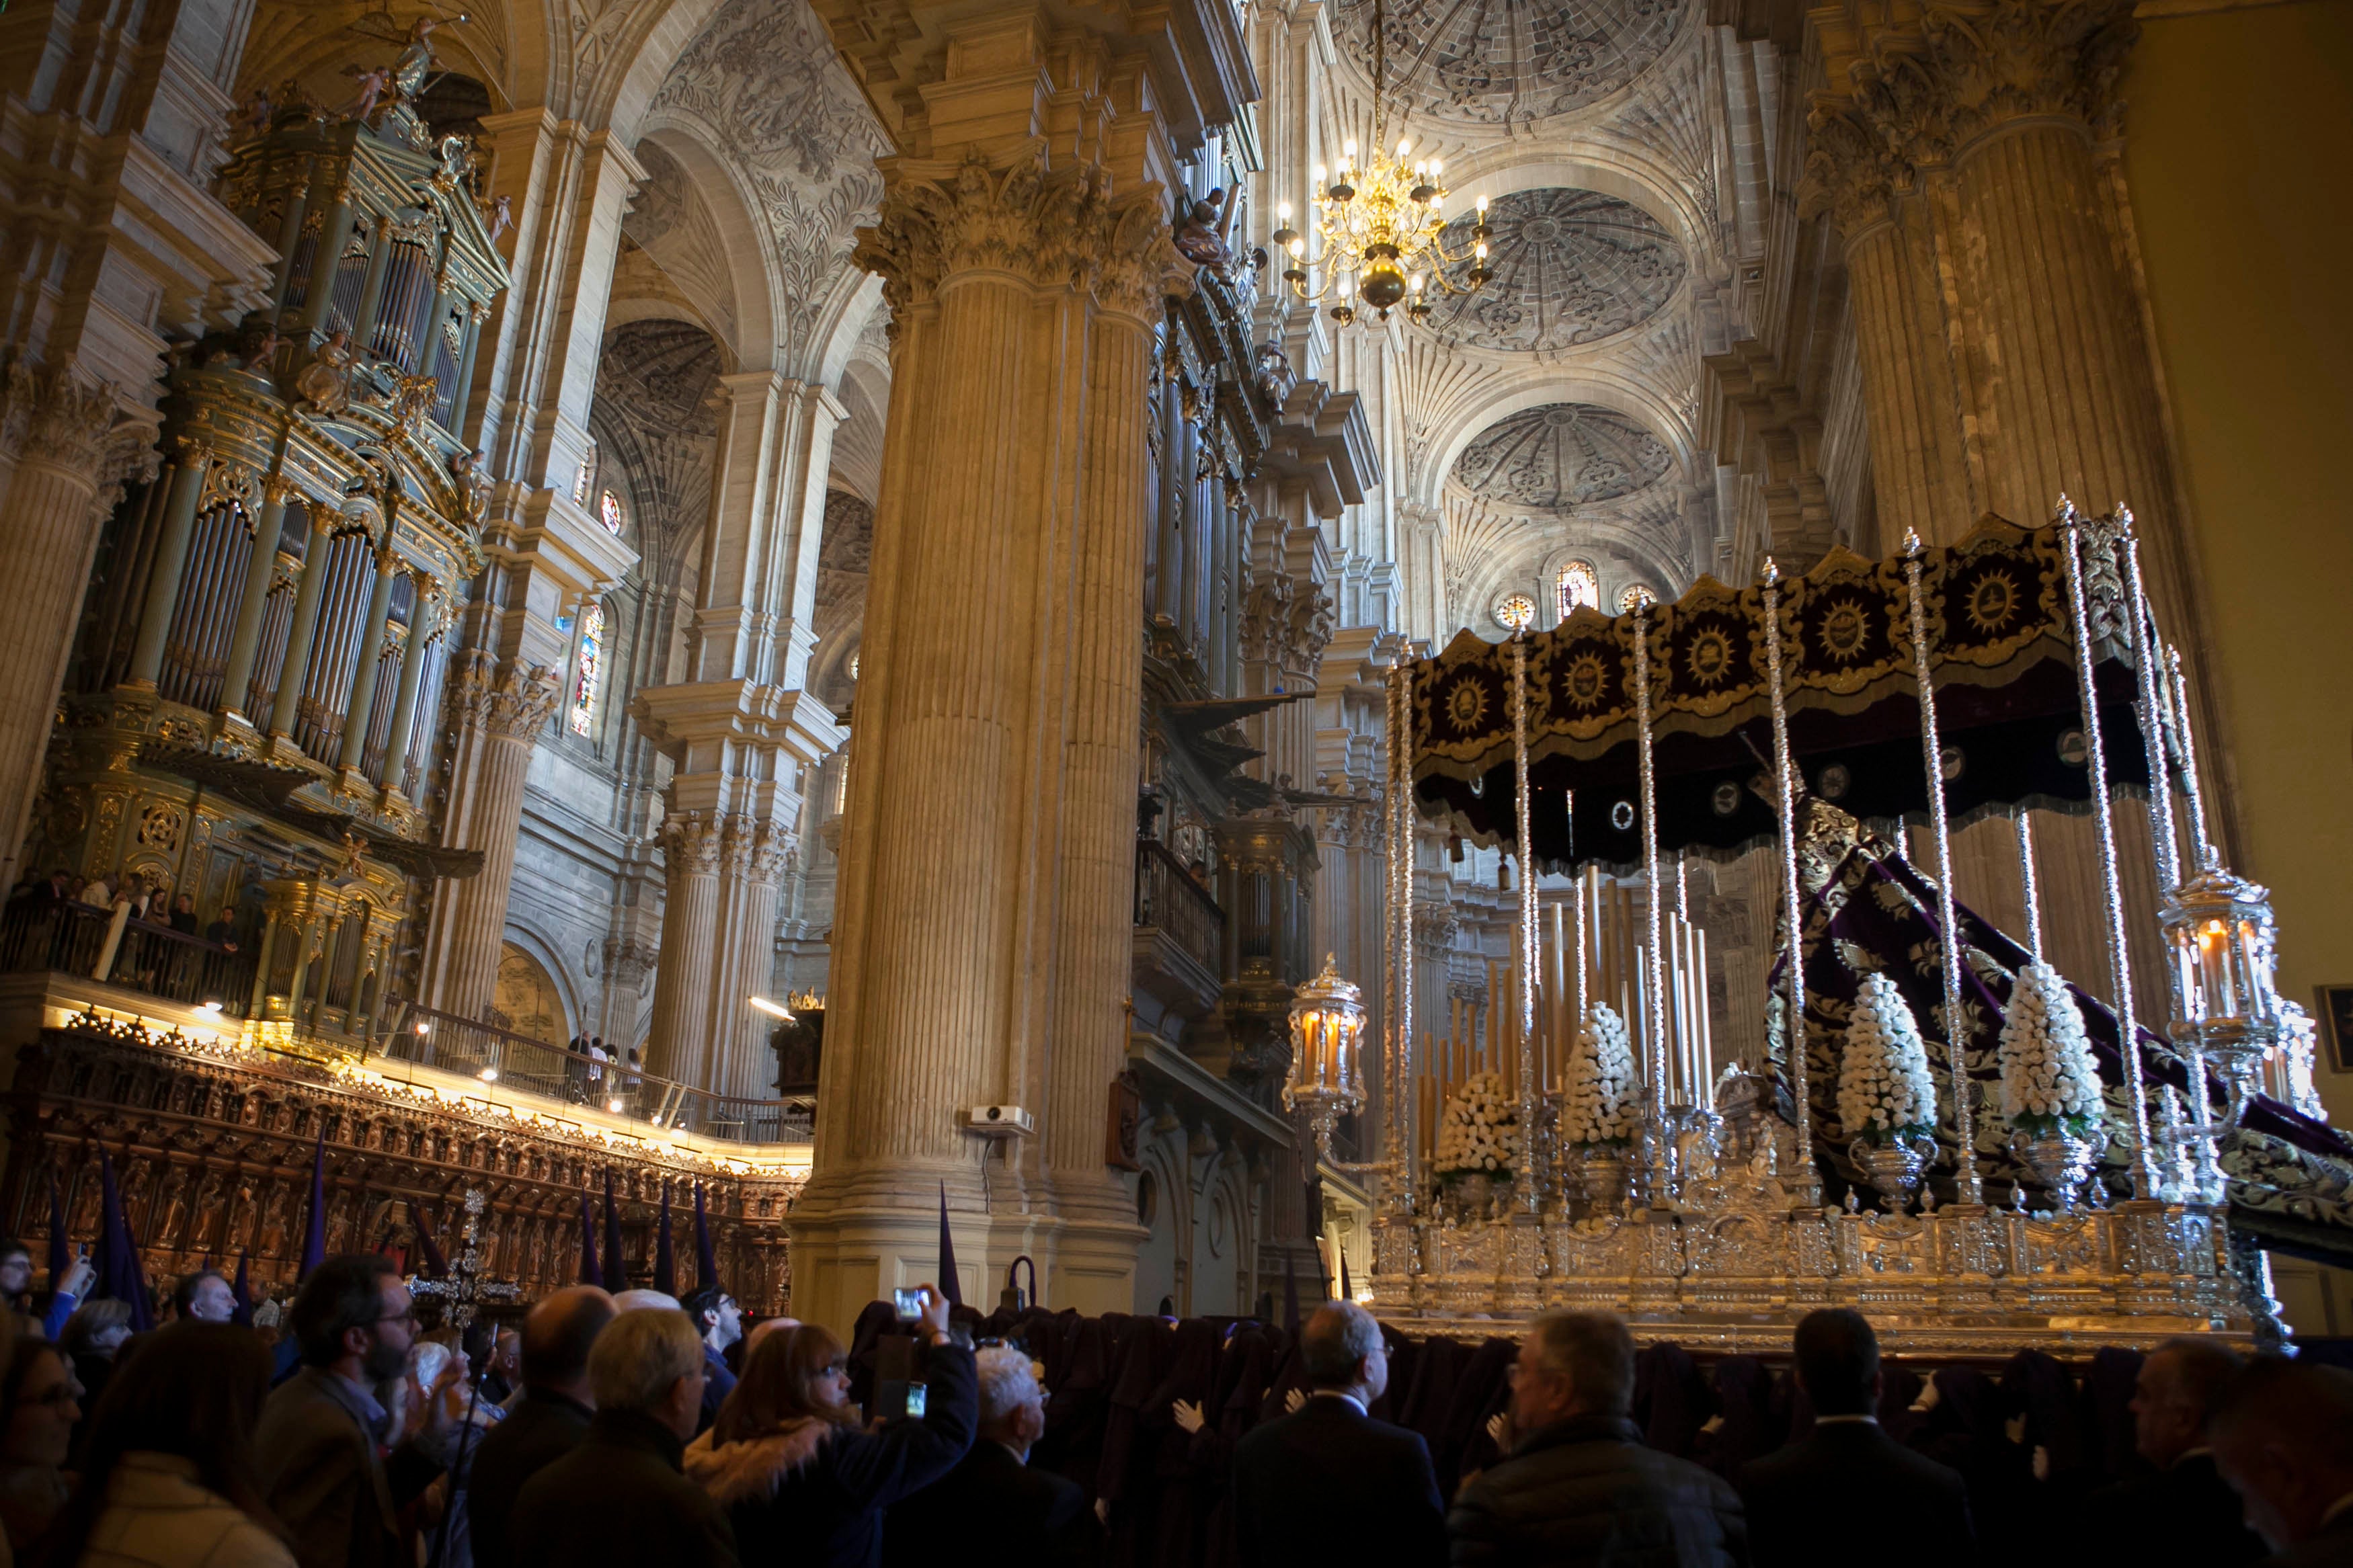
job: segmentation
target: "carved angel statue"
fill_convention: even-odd
[[[513,227],[512,201],[511,195],[500,194],[482,211],[491,243],[495,246],[507,232]]]
[[[438,396],[438,382],[436,376],[427,374],[415,376],[398,376],[387,406],[396,424],[411,430],[425,419]]]
[[[355,64],[345,67],[345,74],[355,79],[354,95],[341,114],[344,120],[371,121],[378,105],[393,83],[393,69],[385,67],[363,68]]]
[[[1178,251],[1189,260],[1224,269],[1232,259],[1224,231],[1224,221],[1229,206],[1223,189],[1213,189],[1207,197],[1193,203],[1185,219],[1177,225],[1174,241]]]
[[[397,58],[391,71],[391,85],[398,99],[405,103],[415,98],[437,60],[430,41],[430,35],[439,24],[437,17],[423,16],[412,24],[404,51]]]
[[[314,414],[339,414],[348,407],[350,374],[359,356],[351,344],[348,330],[337,330],[317,346],[311,362],[298,374],[293,387],[297,397]]]
[[[232,129],[240,138],[265,134],[271,127],[277,106],[267,86],[257,88],[232,124]]]
[[[267,374],[265,367],[269,365],[288,341],[273,327],[269,327],[242,355],[242,364],[248,371],[262,371]]]
[[[452,456],[448,462],[448,470],[465,496],[466,518],[478,523],[485,514],[493,482],[488,470],[483,451],[479,447],[468,452],[462,451]]]

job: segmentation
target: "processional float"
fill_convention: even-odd
[[[2311,1022],[2273,987],[2274,923],[2264,890],[2225,869],[2206,826],[2185,679],[2145,596],[2129,512],[2085,519],[2063,500],[2051,525],[2031,531],[1990,520],[1962,542],[1873,563],[1838,550],[1806,574],[1734,588],[1704,577],[1680,599],[1611,617],[1580,607],[1552,629],[1491,645],[1472,635],[1392,672],[1388,694],[1387,952],[1372,1298],[1385,1318],[1432,1330],[1557,1306],[1603,1307],[1690,1346],[1780,1347],[1804,1310],[1847,1304],[1870,1312],[1892,1348],[1947,1354],[2150,1342],[2172,1333],[2281,1334],[2265,1249],[2353,1263],[2353,1145],[2328,1126],[2311,1089]],[[1414,1031],[1416,821],[1512,855],[1520,868],[1511,1013],[1484,1073],[1439,1060]],[[1762,1062],[1715,1067],[1707,1019],[1704,944],[1681,894],[1683,856],[1734,857],[1777,845],[1779,921]],[[2030,806],[2090,815],[2105,919],[2106,1005],[2044,963]],[[1289,1099],[1327,1159],[1335,1115],[1364,1100],[1352,1052],[1363,1016],[1352,989],[1329,973],[1302,990]],[[2145,799],[2171,1011],[2160,1032],[2136,1016],[2116,798]],[[2028,913],[2021,942],[1955,901],[1953,834],[2000,815],[2014,818]],[[1619,893],[1616,955],[1603,953],[1598,868],[1639,883],[1639,940],[1624,952],[1631,901]],[[1924,826],[1933,877],[1874,825]],[[1548,962],[1539,873],[1571,879],[1554,903]]]

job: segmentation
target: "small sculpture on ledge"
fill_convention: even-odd
[[[455,453],[448,460],[447,468],[463,496],[466,521],[479,525],[485,515],[492,482],[487,468],[483,451],[479,448]]]
[[[394,81],[392,68],[384,67],[364,68],[355,64],[345,67],[345,74],[354,79],[355,84],[353,96],[342,111],[342,118],[367,123],[372,121],[380,103]]]
[[[1177,225],[1174,240],[1176,248],[1187,259],[1224,271],[1231,266],[1232,257],[1225,234],[1226,222],[1232,207],[1222,190],[1213,189],[1207,197],[1192,203],[1184,220]]]
[[[430,374],[414,376],[399,375],[387,403],[387,409],[396,426],[412,434],[424,421],[438,396],[439,385],[438,378]]]
[[[494,247],[503,236],[513,227],[512,199],[511,195],[500,194],[482,211],[490,242]]]
[[[414,100],[437,60],[430,41],[430,36],[439,24],[438,17],[423,15],[412,24],[403,52],[391,68],[390,82],[398,100],[405,105]]]
[[[349,378],[359,355],[351,346],[349,331],[338,329],[317,346],[311,362],[298,374],[293,387],[297,397],[312,414],[333,415],[343,413],[349,405]]]
[[[265,134],[272,128],[277,106],[269,89],[264,86],[257,88],[232,123],[232,130],[240,139]]]

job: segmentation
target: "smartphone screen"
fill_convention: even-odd
[[[926,1413],[926,1385],[920,1383],[912,1383],[907,1386],[904,1412],[907,1416],[913,1418],[923,1418]]]
[[[923,1292],[919,1289],[900,1289],[893,1291],[894,1309],[897,1319],[902,1321],[913,1321],[920,1317],[923,1304]]]

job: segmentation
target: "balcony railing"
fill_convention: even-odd
[[[528,1096],[559,1115],[565,1106],[628,1119],[650,1137],[678,1131],[753,1145],[805,1142],[813,1138],[814,1098],[757,1099],[713,1094],[615,1062],[601,1063],[542,1041],[397,998],[387,998],[368,1037],[341,1033],[333,1017],[313,1007],[292,1025],[293,1034],[267,1047],[301,1055],[406,1062],[472,1077],[501,1096]],[[0,973],[58,973],[195,1008],[216,1004],[224,1018],[247,1018],[254,988],[254,956],[148,922],[126,919],[118,926],[112,910],[30,897],[0,909]]]
[[[1158,840],[1138,839],[1134,924],[1158,929],[1214,977],[1221,974],[1226,915],[1207,889],[1203,888],[1182,863]]]
[[[178,931],[167,926],[125,917],[118,925],[113,910],[72,901],[57,901],[37,897],[16,900],[0,910],[0,973],[56,971],[97,980],[122,989],[191,1006],[216,1004],[225,1016],[243,1017],[254,985],[252,956]]]
[[[666,1131],[681,1131],[743,1143],[765,1144],[809,1142],[813,1135],[813,1098],[756,1099],[713,1094],[613,1061],[596,1062],[593,1058],[480,1022],[397,1000],[386,1011],[389,1026],[375,1051],[382,1059],[412,1063],[476,1079],[501,1093],[522,1095],[627,1119],[650,1138]]]

